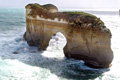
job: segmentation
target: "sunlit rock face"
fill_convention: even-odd
[[[111,49],[111,33],[109,29],[104,26],[104,24],[100,19],[93,15],[87,13],[81,12],[56,12],[59,10],[54,5],[50,4],[46,5],[32,4],[28,4],[26,7],[26,22],[27,26],[26,31],[24,35],[24,37],[27,42],[30,46],[35,46],[39,47],[40,50],[46,50],[47,47],[52,36],[58,32],[60,32],[66,37],[67,41],[67,43],[64,48],[64,53],[67,58],[72,58],[82,60],[84,60],[87,65],[92,67],[99,68],[103,68],[108,67],[110,66],[113,59],[113,53]]]

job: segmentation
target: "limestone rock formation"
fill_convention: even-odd
[[[51,36],[57,33],[57,32],[61,32],[66,38],[67,39],[67,43],[65,47],[64,48],[64,53],[67,58],[72,58],[82,60],[84,60],[86,64],[92,67],[100,68],[109,67],[113,59],[113,53],[111,49],[111,33],[110,31],[104,24],[100,19],[93,15],[87,13],[81,12],[56,12],[59,10],[55,6],[50,4],[46,5],[32,4],[28,4],[26,7],[26,22],[27,26],[26,31],[24,35],[24,37],[27,42],[30,46],[35,46],[40,47],[40,50],[45,50],[49,44],[49,42],[51,38]]]

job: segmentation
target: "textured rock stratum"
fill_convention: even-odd
[[[42,5],[36,4],[28,4],[26,7],[26,22],[27,26],[26,31],[24,35],[24,37],[27,42],[30,46],[36,46],[40,48],[40,50],[44,50],[49,46],[49,42],[52,36],[58,32],[60,32],[66,37],[67,41],[67,43],[63,50],[64,50],[64,53],[67,58],[72,58],[82,60],[84,60],[86,64],[92,67],[99,68],[103,68],[108,67],[110,66],[113,59],[113,53],[111,49],[111,33],[109,29],[104,26],[104,24],[100,19],[93,15],[87,13],[81,12],[56,12],[58,11],[57,7],[51,4]]]

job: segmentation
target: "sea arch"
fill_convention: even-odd
[[[38,4],[30,4],[26,6],[26,25],[27,23],[26,31],[24,35],[24,37],[27,42],[30,46],[37,46],[37,47],[41,46],[39,50],[46,50],[52,35],[57,34],[55,33],[60,32],[66,37],[67,43],[64,48],[64,53],[67,58],[72,58],[82,60],[84,60],[86,64],[92,67],[101,68],[105,67],[109,67],[113,59],[113,53],[111,49],[110,38],[111,38],[111,34],[109,29],[105,27],[103,22],[100,19],[93,15],[81,12],[55,12],[58,10],[49,10],[54,12],[51,12],[47,11],[48,7],[47,5],[47,9],[45,7]],[[55,5],[53,9],[56,9]]]

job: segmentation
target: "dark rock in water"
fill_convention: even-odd
[[[13,54],[20,54],[17,52],[13,52]]]
[[[52,36],[58,32],[60,32],[66,37],[67,41],[67,43],[63,50],[64,50],[64,53],[67,58],[72,58],[80,60],[84,60],[86,64],[92,67],[102,68],[109,67],[113,59],[113,53],[111,49],[111,33],[109,29],[104,25],[104,22],[95,16],[94,15],[82,12],[57,12],[57,8],[53,5],[50,4],[46,5],[32,4],[28,4],[26,7],[26,18],[27,30],[24,35],[24,38],[30,46],[35,46],[39,47],[40,45],[40,49],[38,50],[46,50],[47,47]]]

